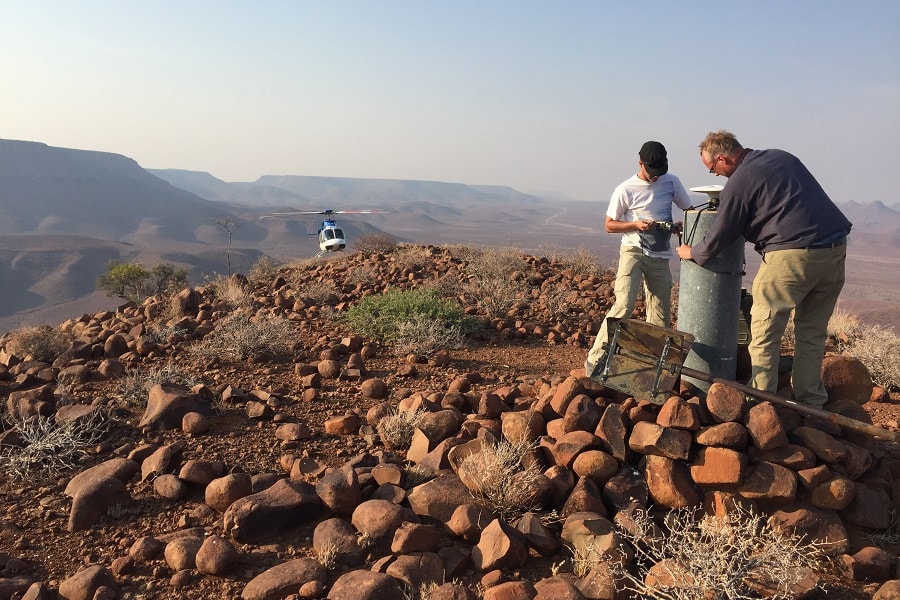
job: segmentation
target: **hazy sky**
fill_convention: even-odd
[[[650,1],[416,0],[175,0],[1,0],[0,5],[0,138],[38,141],[54,146],[122,153],[146,168],[176,168],[208,172],[225,181],[252,181],[265,174],[413,179],[512,186],[523,192],[556,191],[581,200],[607,200],[614,186],[635,171],[641,142],[656,138],[668,147],[671,168],[688,187],[719,182],[699,162],[697,144],[710,129],[730,129],[747,148],[781,147],[800,156],[836,200],[900,202],[900,3],[896,0],[755,0],[751,2]]]

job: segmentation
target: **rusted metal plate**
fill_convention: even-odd
[[[610,336],[607,361],[600,365],[593,379],[609,387],[625,393],[639,400],[645,400],[662,405],[669,396],[681,371],[681,366],[689,351],[694,336],[669,328],[665,328],[634,319],[624,320],[610,318],[607,323]]]

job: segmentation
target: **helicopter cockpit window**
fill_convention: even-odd
[[[326,229],[322,231],[322,235],[321,237],[326,240],[334,239],[335,235],[333,229]]]
[[[337,228],[335,229],[334,230],[334,237],[341,239],[344,239],[345,236],[341,228]]]

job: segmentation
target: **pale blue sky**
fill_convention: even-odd
[[[660,139],[669,149],[671,169],[689,186],[725,183],[704,172],[696,146],[709,129],[731,129],[748,148],[781,147],[798,155],[815,173],[835,200],[900,202],[896,177],[900,167],[900,5],[896,0],[704,2],[392,0],[248,1],[3,0],[0,4],[0,137],[124,154],[147,168],[176,168],[205,171],[225,181],[250,181],[267,174],[415,179],[512,186],[526,192],[554,190],[580,200],[607,200],[614,186],[635,171],[639,146],[647,139]]]

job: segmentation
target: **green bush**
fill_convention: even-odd
[[[149,269],[138,263],[122,263],[113,261],[107,264],[107,271],[98,278],[96,285],[98,290],[103,291],[109,296],[116,296],[130,301],[141,302],[147,297],[156,294],[179,290],[187,286],[187,269],[177,268],[170,264],[161,262]]]
[[[420,322],[426,319],[432,332],[435,327],[444,331],[450,336],[470,334],[476,326],[476,321],[466,316],[460,305],[454,301],[443,298],[436,289],[422,288],[411,290],[401,290],[392,288],[377,296],[367,296],[347,311],[345,318],[354,333],[392,346],[399,342],[401,333],[409,332],[409,326],[404,324]]]

